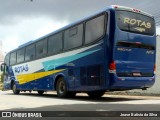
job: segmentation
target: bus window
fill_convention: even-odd
[[[65,50],[70,49],[81,46],[82,45],[83,35],[83,24],[80,24],[80,25],[73,27],[65,31],[64,36],[64,48]]]
[[[43,40],[42,40],[36,43],[36,57],[38,58],[43,56],[46,55],[47,51],[47,40],[45,39]]]
[[[155,26],[154,19],[145,15],[144,15],[137,13],[126,11],[116,11],[116,17],[118,26],[121,30],[135,33],[150,35],[154,35],[155,31]]]
[[[95,41],[104,35],[104,27],[105,29],[104,20],[104,15],[100,15],[102,16],[97,17],[86,22],[85,35],[85,44],[87,44]]]
[[[7,54],[5,58],[5,63],[8,67],[9,63],[9,60],[10,54]]]
[[[14,53],[11,53],[10,60],[10,65],[16,64],[16,52],[12,52]]]
[[[25,57],[25,61],[33,60],[35,57],[35,45],[33,44],[31,45],[26,47]]]
[[[55,35],[49,37],[48,42],[48,54],[53,54],[61,51],[62,49],[62,33],[59,33]]]
[[[17,63],[20,63],[24,61],[24,49],[25,51],[24,47],[23,49],[17,51]]]

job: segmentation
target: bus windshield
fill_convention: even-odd
[[[150,35],[154,35],[155,31],[155,23],[153,18],[148,16],[137,13],[132,12],[128,11],[123,11],[117,10],[116,12],[116,16],[117,24],[119,28],[120,29],[124,31],[136,33],[141,34]]]

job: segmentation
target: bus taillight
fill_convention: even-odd
[[[115,61],[112,61],[109,66],[109,70],[112,72],[115,72],[116,70],[116,65]]]
[[[140,10],[134,9],[132,10],[136,12],[142,12]]]
[[[118,7],[118,5],[112,5],[113,8],[117,9]]]

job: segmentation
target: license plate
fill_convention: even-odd
[[[133,73],[133,76],[141,76],[141,73]]]

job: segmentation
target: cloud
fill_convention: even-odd
[[[156,4],[160,3],[160,1],[158,0],[154,0],[154,5],[152,0],[146,0],[146,2],[137,0],[127,0],[33,0],[33,2],[31,2],[28,0],[3,0],[5,1],[0,1],[0,16],[1,14],[0,20],[0,24],[13,24],[17,22],[22,19],[42,17],[50,17],[55,20],[60,21],[63,19],[65,19],[68,21],[74,21],[80,18],[88,15],[98,10],[103,9],[112,4],[116,4],[125,6],[134,7],[144,10],[147,12],[152,12],[149,8],[149,4],[151,7],[152,5],[156,6],[155,2]],[[144,7],[143,5],[147,5],[148,7]],[[156,7],[152,7],[152,9],[156,9]]]
[[[60,20],[65,19],[68,21],[74,21],[80,18],[88,15],[91,13],[93,13],[98,10],[106,8],[107,6],[115,3],[120,4],[128,5],[132,0],[127,0],[129,1],[123,0],[121,0],[126,2],[119,2],[119,0],[75,0],[33,0],[33,2],[29,2],[29,0],[4,0],[0,5],[0,16],[1,14],[0,20],[0,24],[14,24],[18,22],[18,21],[22,19],[42,17],[50,17],[55,20],[59,21]]]
[[[69,23],[66,21],[61,22],[63,21],[59,22],[56,22],[58,21],[54,22],[49,19],[48,19],[44,21],[46,21],[46,23],[42,22],[41,21],[42,25],[41,23],[41,28],[37,30],[37,31],[34,35],[34,37],[35,39],[43,36],[56,30],[62,27],[67,25]],[[55,23],[57,24],[54,24]]]
[[[46,18],[36,18],[31,20],[27,19],[26,19],[15,25],[13,25],[6,27],[0,27],[0,31],[2,31],[0,35],[0,40],[2,41],[3,45],[3,51],[6,52],[7,52],[18,47],[18,46],[27,42],[31,40],[34,40],[51,32],[58,29],[59,28],[64,26],[68,24],[68,22],[67,21],[59,22],[54,22],[53,20]]]
[[[71,23],[87,16],[94,13],[99,10],[104,9],[108,6],[112,4],[116,4],[120,5],[133,7],[137,8],[151,12],[152,12],[151,9],[145,7],[145,3],[144,1],[134,0],[126,0],[73,0],[33,0],[33,3],[28,0],[2,0],[4,1],[0,1],[0,40],[3,41],[3,47],[5,52],[7,52],[15,48],[19,45],[31,40],[33,40],[48,33],[57,29],[64,26],[65,25]],[[154,0],[154,2],[151,0],[146,0],[147,5],[151,5],[152,6],[152,3],[160,3],[159,0]],[[156,9],[156,7],[151,7],[155,9]]]

